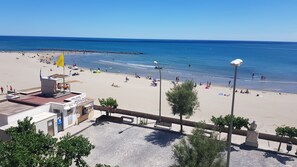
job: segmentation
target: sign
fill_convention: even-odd
[[[61,125],[62,124],[62,120],[61,117],[58,117],[57,122],[58,125]]]

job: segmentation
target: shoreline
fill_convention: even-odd
[[[105,52],[88,50],[62,49],[53,50],[49,49],[37,49],[39,50],[25,51],[27,50],[19,51],[13,51],[15,50],[7,51],[0,51],[0,53],[45,53],[47,54],[42,56],[46,57],[42,60],[45,61],[49,58],[49,54],[53,54],[51,57],[50,62],[53,63],[55,62],[51,59],[53,58],[56,59],[61,53],[59,52],[65,52],[65,54],[63,55],[67,56],[80,55],[98,53],[105,53],[124,54],[128,54],[133,53],[138,54],[144,54],[140,52]],[[291,81],[285,81],[263,80],[249,80],[237,78],[237,82],[238,82],[244,83],[241,85],[237,83],[236,90],[241,91],[239,90],[244,90],[248,89],[253,91],[268,92],[275,93],[288,94],[292,94],[297,95],[297,92],[284,91],[271,88],[256,88],[258,87],[249,88],[249,86],[247,86],[252,84],[247,84],[245,83],[262,84],[284,84],[297,85],[297,82]],[[213,76],[204,76],[204,78],[210,78],[210,80],[214,78],[219,79],[228,80],[234,81],[232,80],[234,79],[229,77]],[[132,73],[119,72],[107,70],[109,71],[107,71],[101,70],[105,72],[114,74],[133,75]],[[218,87],[228,88],[227,84],[212,82],[212,85]],[[171,82],[174,81],[174,80],[167,76],[163,74],[163,79],[161,80],[166,80]],[[90,70],[90,68],[81,66],[76,66],[85,70]],[[193,78],[191,79],[181,79],[182,83],[183,82],[187,80],[193,80]],[[145,78],[147,76],[140,74],[138,75]],[[205,86],[206,82],[206,80],[205,82],[201,82]],[[197,86],[200,82],[195,82],[197,83]],[[148,74],[151,75],[150,71]],[[67,67],[67,69],[69,65],[68,63]]]
[[[64,56],[73,56],[73,54],[77,55],[91,54],[96,53],[104,53],[125,54],[129,54],[133,53],[138,54],[144,54],[141,52],[105,52],[88,50],[62,49],[53,50],[49,49],[37,49],[39,50],[25,51],[27,50],[19,51],[0,51],[0,52],[5,53],[46,53],[46,55],[42,55],[46,58],[42,61],[46,61],[48,57],[50,59],[49,54],[54,54],[50,57],[55,59],[59,56],[60,52],[65,52]],[[237,81],[242,83],[241,85],[237,83],[236,90],[241,91],[239,90],[244,90],[248,89],[253,91],[268,92],[275,93],[288,94],[292,94],[297,95],[297,92],[284,91],[266,87],[261,89],[260,87],[255,87],[251,88],[250,89],[248,85],[257,84],[284,84],[297,85],[297,82],[291,81],[286,81],[264,80],[246,80],[246,78],[241,79],[239,78],[238,77]],[[214,76],[216,75],[212,76],[206,75],[208,76],[204,76],[204,78],[209,78],[209,80],[215,80],[217,79],[226,80],[226,83],[227,83],[227,80],[231,80],[233,83],[233,78],[228,77]],[[102,70],[100,71],[114,74],[133,75],[132,73],[119,72],[107,70],[107,71]],[[212,85],[218,87],[228,88],[228,86],[223,86],[227,84],[216,82],[212,82]],[[166,80],[171,82],[174,81],[174,80],[167,76],[163,73],[163,77],[162,80]],[[76,66],[85,70],[90,70],[90,68],[81,66]],[[195,78],[189,79],[183,79],[182,77],[181,81],[183,82],[187,80],[192,80]],[[146,76],[141,74],[138,75],[145,78]],[[204,86],[206,84],[206,80],[205,82],[201,82]],[[51,58],[50,62],[54,64],[54,62]],[[68,63],[67,68],[71,65],[69,64]],[[200,82],[197,82],[196,82],[198,86]],[[147,74],[151,75],[150,71]]]

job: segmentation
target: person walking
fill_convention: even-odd
[[[3,89],[2,85],[0,89],[1,89],[1,94],[3,94],[4,89]]]

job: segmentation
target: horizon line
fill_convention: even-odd
[[[275,40],[266,40],[268,41],[262,40],[248,40],[228,39],[224,40],[226,39],[184,39],[166,38],[138,38],[120,37],[87,37],[69,36],[49,36],[31,35],[0,35],[0,37],[39,37],[58,38],[77,38],[96,39],[113,39],[132,40],[155,40],[174,41],[220,41],[241,42],[269,42],[292,43],[297,43],[297,41],[293,41]]]

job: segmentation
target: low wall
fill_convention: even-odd
[[[94,110],[106,111],[107,112],[116,113],[120,114],[127,115],[144,118],[155,120],[158,120],[160,116],[156,115],[139,112],[128,110],[120,109],[112,110],[106,107],[98,106],[99,105],[94,105]],[[261,139],[278,142],[282,142],[287,143],[291,141],[292,143],[296,145],[297,143],[297,139],[293,138],[292,139],[285,137],[282,138],[279,136],[274,135],[270,134],[263,133],[259,133],[259,139]],[[161,119],[162,121],[176,124],[180,124],[180,120],[175,118],[167,117],[162,116]],[[182,123],[186,126],[194,127],[200,122],[191,121],[187,120],[183,120]],[[247,131],[246,130],[242,130],[234,129],[232,134],[241,135],[241,136],[245,136],[247,135]],[[217,130],[217,128],[215,125],[209,124],[205,124],[205,129],[218,131]],[[228,128],[224,128],[223,130],[222,128],[222,132],[228,133]]]

